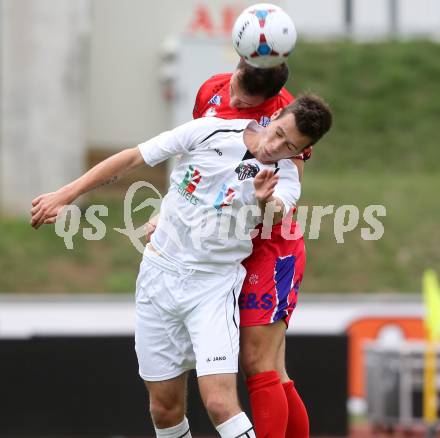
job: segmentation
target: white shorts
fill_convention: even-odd
[[[196,368],[198,376],[226,373],[238,373],[239,336],[239,308],[237,302],[245,275],[245,269],[240,265],[232,269],[228,276],[191,270],[179,270],[170,262],[151,251],[146,251],[141,264],[136,286],[136,317],[135,346],[139,364],[139,374],[146,381],[161,381],[176,377],[188,370]]]

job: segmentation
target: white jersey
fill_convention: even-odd
[[[251,231],[262,219],[254,192],[253,179],[261,169],[279,167],[279,179],[274,195],[283,201],[286,213],[295,205],[300,195],[300,185],[297,167],[289,160],[282,160],[276,164],[262,164],[249,153],[243,140],[244,130],[248,127],[255,130],[262,129],[254,120],[228,120],[216,118],[200,118],[163,133],[138,146],[147,165],[153,166],[173,156],[181,155],[170,176],[170,187],[162,202],[159,221],[151,242],[159,253],[179,267],[201,271],[224,273],[247,257],[252,252]]]

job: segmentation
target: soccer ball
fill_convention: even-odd
[[[238,54],[249,64],[254,67],[263,68],[270,68],[284,63],[294,47],[298,36],[292,19],[279,7],[271,4],[264,3],[254,5],[244,10],[239,16],[235,22],[232,32],[233,45]]]

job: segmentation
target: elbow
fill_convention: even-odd
[[[135,147],[124,150],[127,155],[127,170],[132,170],[144,164],[146,164],[145,163],[138,147],[137,146]]]

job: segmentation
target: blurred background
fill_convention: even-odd
[[[168,164],[136,173],[118,184],[97,190],[79,201],[83,219],[69,249],[50,225],[36,232],[28,225],[31,200],[39,194],[55,190],[116,151],[134,145],[190,119],[197,89],[210,75],[233,70],[239,60],[231,45],[230,33],[236,16],[255,1],[201,0],[129,0],[0,0],[0,392],[0,436],[147,436],[151,431],[143,389],[137,374],[133,343],[135,281],[141,256],[127,236],[113,230],[124,227],[124,195],[133,181],[148,180],[164,195],[167,187]],[[330,133],[316,148],[306,166],[300,205],[310,209],[305,231],[308,261],[299,304],[288,332],[288,366],[309,408],[313,435],[378,434],[381,430],[419,432],[423,426],[424,312],[421,280],[426,269],[440,269],[440,180],[438,151],[440,110],[440,2],[436,0],[273,0],[293,18],[300,38],[289,59],[290,75],[287,88],[295,95],[308,90],[322,95],[333,107],[335,124]],[[85,219],[85,210],[94,203],[108,206],[108,215],[100,217],[107,231],[101,240],[85,240],[83,232],[92,225]],[[385,230],[380,240],[363,240],[361,228],[372,228],[362,215],[369,205],[384,205],[387,214],[379,219]],[[346,204],[360,211],[359,225],[345,228],[343,242],[335,237],[335,211]],[[196,435],[213,433],[196,398],[189,403]],[[330,213],[322,217],[319,236],[310,229],[312,206],[328,207]],[[153,209],[132,212],[136,228],[147,220]],[[145,191],[134,196],[138,203],[148,195]]]

